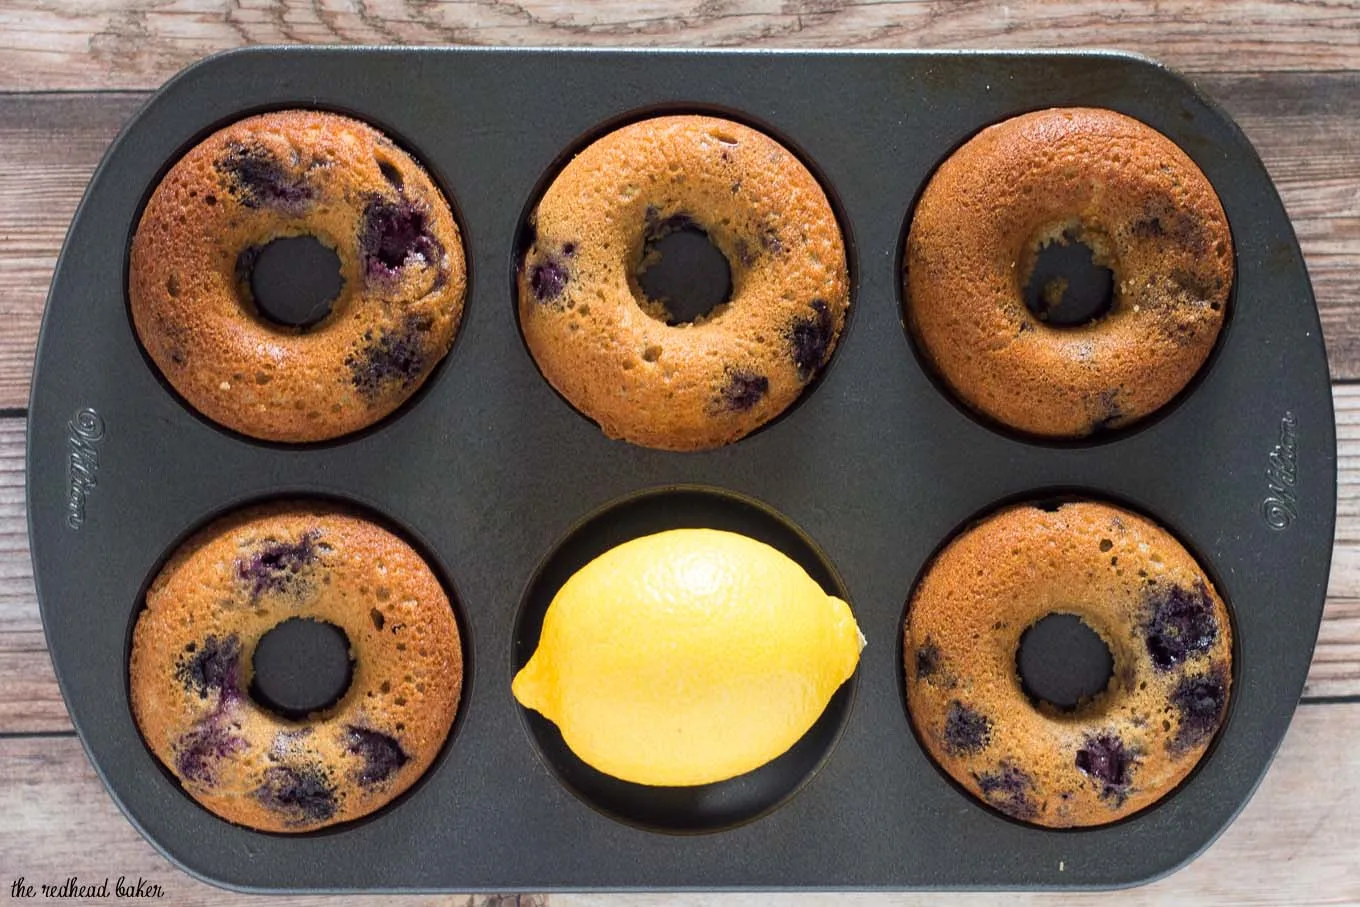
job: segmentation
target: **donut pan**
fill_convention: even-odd
[[[28,436],[29,527],[46,636],[70,714],[95,767],[128,818],[177,865],[218,885],[261,891],[397,890],[1103,888],[1142,883],[1183,865],[1209,844],[1249,799],[1283,737],[1303,686],[1322,611],[1335,515],[1335,441],[1328,373],[1315,303],[1296,239],[1264,167],[1237,126],[1184,79],[1151,61],[1117,54],[254,48],[211,58],[174,77],[110,147],[74,219],[51,289],[35,366]],[[675,110],[726,113],[772,133],[811,164],[837,205],[851,253],[854,311],[829,369],[784,418],[738,443],[711,452],[676,455],[609,441],[544,382],[518,335],[512,277],[522,216],[555,166],[584,140],[626,119]],[[466,316],[452,353],[414,400],[372,430],[334,443],[293,447],[251,441],[199,418],[156,376],[132,332],[125,291],[128,242],[144,200],[169,163],[213,129],[248,113],[296,105],[343,111],[382,127],[416,154],[456,202],[472,274]],[[407,535],[433,560],[457,600],[469,667],[462,709],[449,741],[424,780],[390,807],[344,827],[298,836],[262,834],[221,821],[191,801],[145,747],[130,714],[126,680],[130,635],[147,582],[188,531],[244,503],[289,496],[345,500]],[[962,410],[928,375],[901,324],[899,255],[912,204],[935,166],[977,129],[1020,112],[1055,105],[1109,106],[1150,123],[1184,148],[1218,188],[1236,240],[1237,282],[1224,335],[1200,378],[1165,411],[1137,427],[1081,443],[1042,443],[996,430]],[[1120,823],[1090,830],[1050,831],[1014,823],[964,795],[925,756],[904,710],[900,642],[906,600],[930,555],[967,521],[1007,501],[1074,493],[1122,503],[1168,526],[1202,560],[1232,609],[1237,647],[1232,701],[1224,729],[1197,771],[1162,803]],[[776,543],[848,595],[868,642],[858,671],[808,737],[786,756],[747,777],[702,789],[650,789],[609,781],[571,759],[552,729],[513,702],[509,679],[535,645],[539,618],[557,582],[595,553],[633,534],[676,525],[732,526]]]

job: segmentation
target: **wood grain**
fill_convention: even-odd
[[[1234,118],[1257,149],[1279,191],[1300,242],[1316,296],[1333,377],[1342,380],[1360,379],[1360,321],[1355,307],[1360,300],[1360,164],[1360,72],[1203,77],[1196,80]]]
[[[67,227],[95,167],[114,136],[145,99],[145,95],[90,94],[74,95],[0,95],[0,318],[5,327],[0,348],[0,407],[25,407],[39,326],[51,278]]]
[[[71,728],[47,655],[33,586],[24,521],[23,488],[23,419],[0,419],[0,734],[20,732],[62,732]],[[1336,385],[1334,391],[1339,440],[1338,517],[1333,563],[1324,615],[1304,694],[1311,698],[1360,697],[1360,385]]]
[[[24,419],[0,418],[0,733],[66,731],[71,727],[57,686],[39,618],[28,549],[24,496]]]
[[[1282,891],[1292,905],[1360,903],[1360,866],[1353,849],[1360,830],[1360,704],[1301,707],[1269,773],[1243,813],[1213,846],[1189,867],[1161,882],[1128,892],[1093,894],[1008,894],[1005,902],[1023,907],[1130,907],[1179,902],[1186,892],[1195,892],[1201,905],[1279,904]],[[92,882],[121,875],[161,884],[167,893],[164,902],[181,907],[246,905],[259,902],[209,887],[172,867],[123,819],[98,780],[74,737],[0,739],[0,850],[5,858],[0,883],[21,875],[30,880],[54,882],[73,874]],[[524,907],[710,907],[761,907],[772,902],[772,895],[633,895],[524,895],[521,900],[459,896],[345,897],[340,903],[373,907],[490,907],[516,903]],[[940,903],[939,894],[804,894],[788,900],[802,907],[861,905],[909,907]],[[282,907],[318,907],[337,903],[335,899],[292,897],[269,901]],[[995,895],[951,895],[948,903],[972,907],[999,902]]]
[[[1192,0],[1128,3],[1087,0],[1059,4],[1041,0],[951,2],[947,0],[647,0],[597,0],[588,4],[557,0],[369,0],[132,0],[95,4],[69,0],[9,0],[0,9],[0,90],[150,88],[209,51],[262,43],[537,45],[583,44],[612,45],[942,48],[1030,48],[1117,47],[1152,55],[1180,69],[1205,72],[1360,69],[1360,9],[1342,0],[1255,0],[1233,3]]]
[[[208,52],[260,43],[334,43],[844,47],[1117,48],[1145,53],[1191,74],[1244,127],[1276,181],[1299,236],[1317,295],[1334,380],[1360,381],[1360,5],[1354,0],[1162,0],[1143,2],[1016,0],[594,0],[112,0],[4,0],[0,7],[0,410],[25,406],[33,347],[56,254],[83,188],[108,143],[154,86]],[[1273,904],[1360,904],[1360,703],[1333,700],[1360,698],[1360,386],[1334,386],[1339,438],[1339,513],[1329,597],[1305,696],[1326,698],[1301,707],[1274,767],[1242,816],[1206,855],[1170,879],[1132,892],[1094,895],[1006,895],[1020,905]],[[0,418],[0,816],[0,891],[20,873],[36,881],[138,874],[165,886],[170,904],[248,903],[245,897],[217,891],[174,869],[137,835],[105,794],[74,737],[52,674],[35,603],[24,525],[22,419]],[[392,907],[472,905],[697,907],[767,905],[770,895],[656,895],[403,896],[386,898],[276,898],[269,903],[315,907],[338,903]],[[807,906],[939,904],[938,895],[821,893],[780,899]],[[957,895],[949,904],[994,904],[996,895]]]
[[[1199,83],[1236,118],[1260,152],[1278,186],[1298,233],[1315,290],[1334,379],[1360,379],[1360,320],[1353,316],[1353,306],[1360,297],[1360,71],[1343,73],[1206,76]],[[14,212],[0,232],[0,315],[6,323],[5,342],[0,344],[0,408],[25,405],[34,347],[53,267],[72,215],[97,162],[116,133],[147,97],[141,93],[0,94],[0,211]]]

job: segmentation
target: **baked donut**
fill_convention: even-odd
[[[968,792],[1015,819],[1051,827],[1100,825],[1130,815],[1169,793],[1198,763],[1224,718],[1231,681],[1231,627],[1224,603],[1192,556],[1164,530],[1140,516],[1112,506],[1086,502],[1065,504],[1052,511],[1035,506],[1014,506],[990,516],[952,541],[929,567],[913,595],[906,620],[904,650],[907,701],[912,722],[929,755]],[[1017,651],[1024,632],[1054,612],[1074,614],[1099,635],[1112,655],[1113,672],[1105,690],[1067,710],[1027,697],[1017,669]]]
[[[256,829],[279,832],[307,831],[365,816],[401,794],[427,770],[449,734],[462,690],[462,660],[459,630],[447,595],[425,561],[406,543],[380,527],[339,510],[301,505],[250,510],[214,523],[184,542],[153,581],[134,631],[130,668],[130,692],[134,718],[150,749],[196,801],[220,817]],[[343,631],[349,642],[352,671],[349,688],[330,708],[296,719],[285,717],[258,703],[253,687],[255,648],[264,634],[284,621],[298,618],[326,622]]]
[[[1076,437],[1133,423],[1169,402],[1196,374],[1212,350],[1224,318],[1234,274],[1233,246],[1225,213],[1209,181],[1184,152],[1164,136],[1134,119],[1108,110],[1075,108],[1028,113],[983,130],[945,161],[930,180],[916,208],[906,244],[905,311],[917,345],[946,384],[970,407],[1010,428],[1047,437]],[[1087,244],[1095,263],[1113,271],[1113,298],[1108,313],[1090,323],[1066,327],[1047,324],[1029,310],[1023,297],[1040,249],[1051,242]]]
[[[462,241],[446,200],[419,164],[371,126],[345,117],[313,111],[288,111],[249,117],[214,133],[179,160],[156,187],[141,216],[130,250],[129,293],[133,321],[142,345],[161,373],[192,407],[215,422],[254,438],[295,443],[330,439],[373,424],[406,401],[450,348],[462,314],[466,280]],[[338,255],[343,286],[325,318],[306,330],[270,321],[255,304],[250,280],[256,256],[273,239],[311,235]]]
[[[607,436],[654,448],[692,450],[716,447],[741,438],[787,408],[830,359],[845,321],[849,300],[846,252],[834,212],[815,178],[794,155],[768,136],[735,122],[704,116],[667,116],[640,121],[607,134],[570,161],[544,193],[530,219],[533,240],[523,257],[518,283],[520,323],[527,345],[544,376],[578,410],[598,423]],[[664,303],[647,299],[637,278],[649,245],[673,231],[698,228],[726,258],[731,272],[731,298],[691,323],[670,324]]]

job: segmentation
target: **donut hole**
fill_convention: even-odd
[[[1021,636],[1016,656],[1016,666],[1024,694],[1037,705],[1045,703],[1061,711],[1072,711],[1101,694],[1108,686],[1113,675],[1113,656],[1101,636],[1080,618],[1073,614],[1055,613],[1042,618],[1030,626]]]
[[[327,318],[343,287],[340,258],[334,250],[311,234],[276,238],[261,246],[252,246],[241,253],[237,262],[237,273],[258,314],[273,325],[304,330],[314,326]]]
[[[253,677],[249,690],[250,696],[260,706],[288,720],[301,720],[314,713],[325,711],[340,701],[350,687],[354,667],[348,636],[341,628],[328,622],[301,618],[289,618],[266,632],[257,643],[252,657]]]
[[[1110,258],[1104,251],[1105,243],[1092,234],[1077,227],[1062,227],[1041,235],[1023,289],[1024,304],[1038,320],[1050,326],[1059,328],[1086,325],[1105,317],[1114,307],[1114,271],[1108,265]]]
[[[645,237],[641,261],[636,276],[638,284],[647,301],[641,306],[649,315],[670,325],[689,324],[700,320],[728,301],[732,290],[731,266],[724,254],[714,245],[707,232],[686,218],[683,225],[652,231]]]

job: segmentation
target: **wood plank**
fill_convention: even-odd
[[[1090,894],[1007,894],[1007,902],[1025,907],[1121,907],[1192,902],[1207,905],[1360,903],[1360,862],[1354,858],[1355,841],[1360,840],[1360,704],[1305,706],[1297,714],[1276,761],[1249,805],[1218,841],[1186,869],[1152,885],[1126,892]],[[83,881],[138,876],[165,889],[164,902],[183,907],[245,905],[258,901],[209,887],[172,867],[126,823],[97,779],[77,741],[73,737],[0,739],[0,850],[5,856],[5,884],[20,875],[31,881],[58,882],[74,874]],[[771,903],[771,895],[629,895],[526,896],[501,900],[452,896],[346,897],[343,903],[384,907],[521,904],[525,907],[633,907],[756,907]],[[809,907],[870,903],[884,907],[919,907],[943,902],[940,894],[811,894],[800,895],[796,903]],[[321,907],[336,901],[320,898],[294,897],[269,901],[282,907]],[[947,902],[968,907],[997,903],[996,895],[949,895]]]
[[[145,94],[0,95],[0,211],[10,212],[0,230],[0,317],[6,327],[0,339],[0,407],[25,407],[40,322],[51,278],[71,218],[98,161],[118,131],[144,101]]]
[[[65,731],[71,727],[47,651],[39,616],[28,548],[24,495],[24,464],[25,424],[24,419],[0,418],[0,733]]]
[[[1333,378],[1350,380],[1360,377],[1360,323],[1355,307],[1360,298],[1360,163],[1360,72],[1232,76],[1206,76],[1196,80],[1238,123],[1255,146],[1277,186],[1298,235],[1317,300]]]
[[[1269,167],[1295,224],[1315,288],[1335,379],[1360,379],[1360,320],[1351,316],[1360,293],[1360,76],[1359,72],[1205,77],[1199,81],[1241,124]],[[147,96],[140,93],[0,95],[0,210],[23,212],[22,227],[0,230],[0,314],[7,327],[0,344],[0,408],[25,405],[34,347],[52,271],[69,222],[90,175],[109,142]]]
[[[0,807],[7,820],[0,824],[0,881],[6,889],[21,875],[27,884],[60,884],[74,874],[81,884],[99,884],[107,877],[111,887],[120,876],[162,886],[164,896],[153,901],[177,907],[260,904],[259,897],[226,892],[198,881],[176,868],[150,846],[124,818],[95,775],[78,741],[73,736],[0,739]],[[362,897],[346,898],[344,904],[368,907],[502,907],[543,907],[542,898],[450,896],[406,896],[393,898]],[[335,898],[305,897],[270,898],[268,903],[282,907],[334,907]],[[111,896],[107,899],[62,899],[61,903],[107,903],[121,900]],[[34,903],[54,903],[39,893]]]
[[[51,660],[38,632],[35,644],[0,636],[0,733],[47,733],[73,730],[67,711],[56,681]],[[29,645],[34,647],[21,649],[9,648],[13,645]]]
[[[1350,556],[1349,549],[1354,545],[1360,545],[1360,385],[1333,385],[1333,397],[1338,449],[1338,503],[1336,532],[1337,544],[1335,555],[1339,560],[1346,560]],[[1333,570],[1333,585],[1328,590],[1333,594],[1349,597],[1360,597],[1360,572],[1353,573],[1348,564],[1339,576]]]
[[[596,0],[588,5],[561,0],[429,2],[422,0],[384,0],[356,5],[340,0],[243,0],[131,0],[94,5],[74,0],[10,0],[0,8],[0,58],[6,59],[0,90],[151,88],[195,59],[213,51],[261,43],[540,45],[574,44],[668,46],[1071,48],[1116,47],[1152,55],[1178,68],[1204,72],[1360,69],[1360,9],[1336,0],[1253,0],[1228,4],[1186,0],[1113,5],[1104,0],[1052,3],[1045,0],[997,0],[952,4],[923,0],[889,3],[878,0]]]
[[[0,419],[0,733],[67,731],[71,728],[46,651],[33,585],[24,521],[23,486],[24,428],[21,418]],[[1305,697],[1360,697],[1360,385],[1334,386],[1340,448],[1338,522],[1329,590],[1316,648],[1304,692]]]

